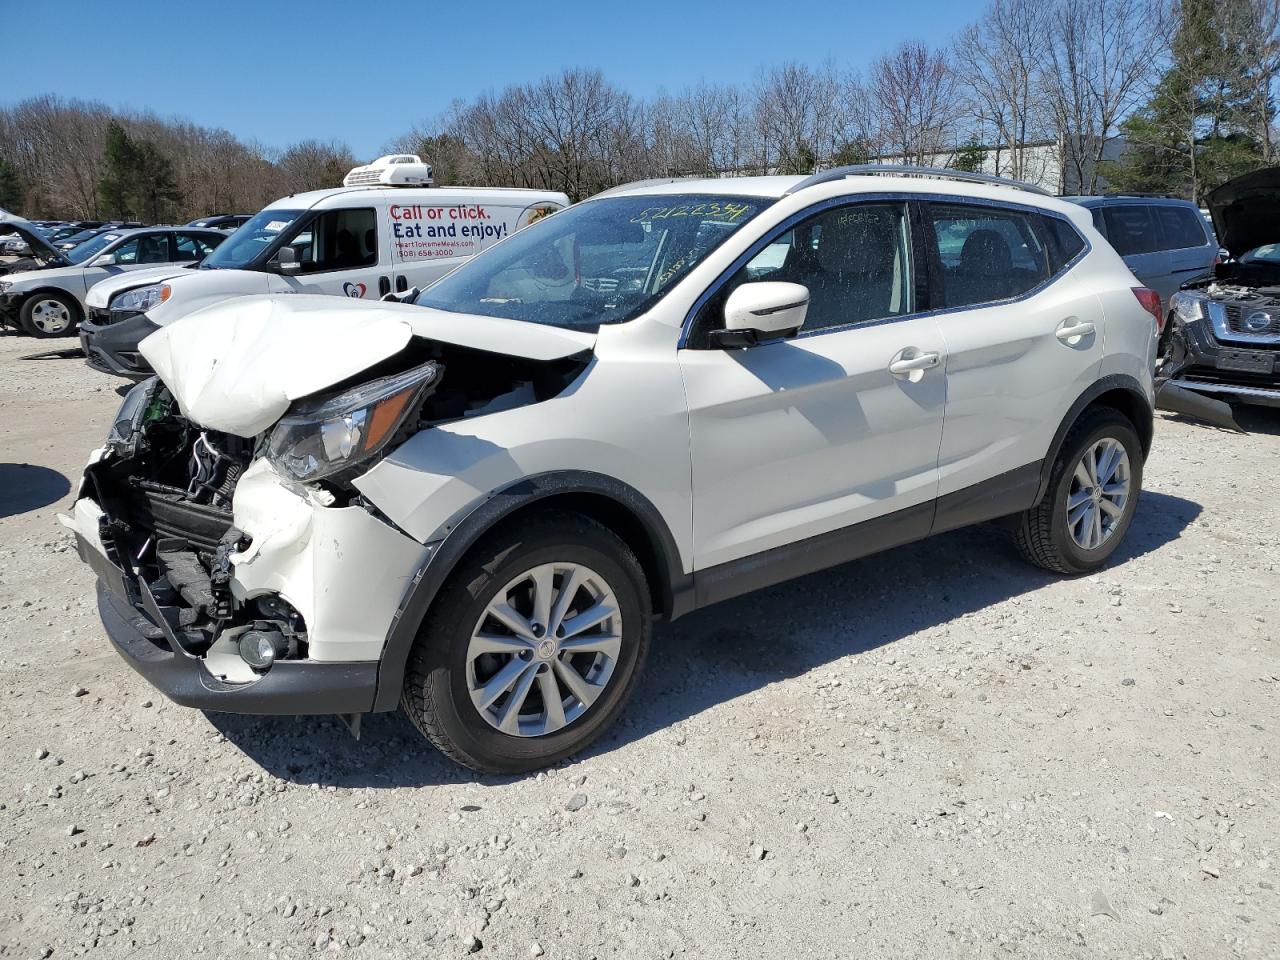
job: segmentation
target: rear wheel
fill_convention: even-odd
[[[606,527],[577,514],[549,514],[533,518],[481,542],[452,575],[426,618],[409,659],[402,704],[410,719],[433,744],[459,763],[485,772],[518,773],[551,764],[585,747],[610,724],[622,708],[641,669],[649,643],[651,611],[644,573],[634,553]]]
[[[1015,530],[1015,542],[1024,558],[1039,566],[1062,574],[1082,574],[1101,568],[1119,546],[1131,522],[1141,490],[1143,447],[1130,420],[1112,409],[1097,409],[1086,412],[1068,433],[1052,469],[1049,486],[1041,502],[1022,514]]]
[[[51,291],[42,291],[29,296],[22,306],[20,313],[21,324],[24,330],[31,335],[40,338],[62,336],[71,332],[79,322],[80,312],[79,305],[67,294]]]

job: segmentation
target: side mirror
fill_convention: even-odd
[[[712,332],[712,344],[722,348],[739,348],[753,345],[759,341],[795,335],[803,325],[809,304],[809,291],[804,285],[788,282],[763,281],[743,283],[731,293],[724,306],[724,329]]]
[[[92,266],[101,267],[116,265],[117,261],[115,254],[103,254],[95,259],[92,263]]]
[[[273,262],[279,273],[291,275],[300,272],[301,264],[298,259],[297,252],[293,247],[287,245],[280,248],[275,255]]]

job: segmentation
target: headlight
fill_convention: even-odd
[[[1176,318],[1183,323],[1188,323],[1203,319],[1205,315],[1205,305],[1208,301],[1203,295],[1188,291],[1180,291],[1172,296],[1170,300],[1170,308]]]
[[[395,437],[408,416],[416,412],[421,399],[438,377],[439,367],[432,361],[402,373],[370,382],[333,396],[298,403],[276,425],[269,437],[267,459],[279,470],[300,481],[313,481],[335,474],[377,453]]]
[[[13,281],[8,281],[0,280],[0,293],[8,291],[13,285]]]
[[[110,310],[137,312],[143,312],[169,299],[171,294],[171,287],[167,284],[155,284],[120,293],[110,300],[108,306]]]

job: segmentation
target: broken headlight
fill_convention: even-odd
[[[1180,291],[1172,296],[1170,300],[1170,308],[1174,316],[1182,323],[1189,323],[1204,319],[1205,315],[1205,305],[1208,301],[1206,297],[1198,293],[1187,291]]]
[[[151,377],[134,385],[126,394],[122,403],[114,418],[107,439],[108,444],[128,444],[142,424],[150,406],[149,402],[158,384],[158,378]]]
[[[312,481],[331,476],[374,455],[390,443],[410,415],[416,412],[427,390],[436,380],[439,367],[429,362],[404,372],[366,383],[335,395],[303,401],[295,405],[275,426],[268,441],[267,458],[279,471],[300,481]]]

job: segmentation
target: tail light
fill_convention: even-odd
[[[1157,291],[1144,287],[1133,287],[1132,291],[1143,308],[1152,315],[1156,322],[1157,332],[1162,332],[1166,320],[1160,296]]]

